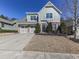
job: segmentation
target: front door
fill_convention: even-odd
[[[46,25],[44,24],[42,24],[42,32],[46,32]]]

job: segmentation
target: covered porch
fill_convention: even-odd
[[[41,34],[43,32],[46,32],[46,29],[48,25],[48,23],[44,22],[46,23],[40,23],[41,30]],[[56,22],[51,22],[52,24],[52,31],[56,31],[57,30],[59,25],[61,24]]]

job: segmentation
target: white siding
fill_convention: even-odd
[[[8,30],[17,30],[17,29],[16,25],[12,26],[10,25],[4,24],[4,27],[0,27],[3,29]]]
[[[37,15],[27,15],[27,22],[37,22],[37,20],[31,20],[31,16],[36,16],[37,18]]]
[[[60,22],[60,15],[55,9],[51,8],[44,8],[46,7],[42,8],[42,9],[39,13],[39,21],[44,20],[48,20],[52,22]],[[49,19],[46,19],[46,13],[52,13],[53,14],[53,18]]]

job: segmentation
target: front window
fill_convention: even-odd
[[[2,23],[2,27],[4,27],[4,23]]]
[[[47,13],[46,16],[46,18],[52,18],[52,13]]]
[[[35,16],[31,16],[31,20],[37,20],[37,17]]]

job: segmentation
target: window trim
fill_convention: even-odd
[[[31,18],[29,19],[33,20],[37,20],[37,16],[33,15],[29,17]]]
[[[53,18],[53,13],[46,13],[46,18],[49,19]]]

